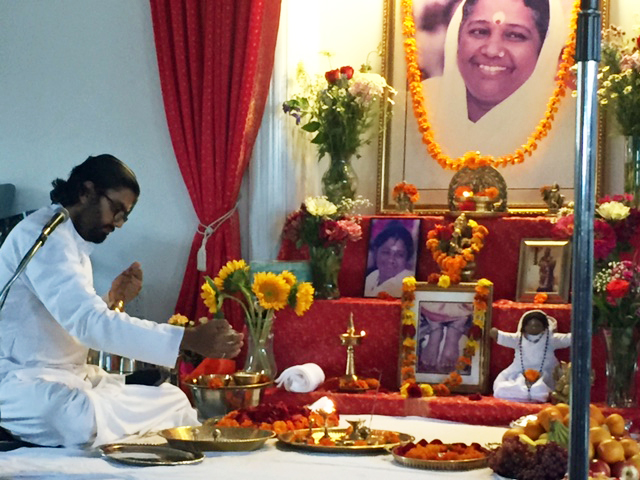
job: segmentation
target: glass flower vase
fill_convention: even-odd
[[[338,276],[340,271],[344,249],[344,245],[330,245],[325,247],[319,246],[311,246],[309,247],[312,282],[314,289],[314,297],[320,299],[336,299],[340,297],[340,292],[338,286]]]
[[[341,202],[343,198],[354,199],[356,193],[358,181],[356,174],[352,166],[350,156],[334,154],[330,156],[330,161],[329,166],[322,178],[322,190],[324,195],[333,203],[337,205]]]
[[[636,384],[636,375],[638,363],[638,330],[633,327],[610,327],[602,329],[606,347],[606,369],[607,381],[606,402],[611,407],[637,407]]]
[[[639,205],[640,199],[640,136],[632,136],[625,136],[625,148],[624,171],[624,189],[625,193],[634,195],[634,199],[635,205]]]
[[[268,377],[269,379],[274,380],[277,373],[277,368],[274,355],[273,342],[274,335],[270,327],[259,332],[255,332],[249,329],[245,340],[247,347],[247,353],[243,371],[250,373],[260,373]]]

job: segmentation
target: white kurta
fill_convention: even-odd
[[[183,328],[140,319],[109,310],[105,302],[94,290],[91,262],[89,256],[93,246],[80,237],[70,220],[56,229],[12,286],[0,317],[0,425],[26,441],[42,445],[97,445],[115,441],[128,435],[175,426],[198,424],[196,413],[181,390],[169,383],[158,387],[124,384],[124,377],[107,373],[95,366],[86,364],[88,349],[100,350],[171,368],[175,364],[183,334]],[[0,249],[0,285],[4,286],[55,211],[54,205],[33,213],[13,229]]]
[[[493,388],[494,397],[525,402],[531,401],[536,402],[545,402],[555,385],[553,378],[553,370],[559,364],[554,350],[569,347],[571,343],[571,333],[564,334],[555,332],[557,323],[552,317],[547,316],[549,320],[549,328],[539,335],[529,338],[521,333],[522,317],[519,322],[517,333],[499,331],[497,340],[498,344],[514,349],[515,353],[513,362],[496,377]],[[528,390],[525,379],[523,370],[533,369],[541,372],[541,376]],[[522,335],[522,347],[518,346]],[[548,337],[548,342],[545,355],[545,347]]]
[[[367,276],[365,282],[364,297],[376,297],[379,293],[384,292],[391,296],[398,298],[402,296],[402,282],[405,277],[413,276],[416,274],[410,270],[405,269],[395,276],[390,278],[379,284],[378,285],[379,275],[379,271],[377,268]]]

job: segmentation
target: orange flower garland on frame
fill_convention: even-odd
[[[462,214],[455,222],[446,226],[438,225],[428,232],[426,245],[441,270],[440,274],[435,273],[430,275],[428,279],[429,283],[436,283],[440,286],[446,287],[450,284],[458,284],[461,280],[461,272],[469,263],[475,261],[475,255],[484,247],[484,239],[489,232],[487,228],[471,219],[467,220]],[[465,229],[470,229],[470,237],[464,237]],[[449,279],[442,279],[445,275]],[[452,245],[453,240],[456,244]]]
[[[485,321],[491,287],[493,283],[487,279],[482,279],[477,282],[475,289],[473,321],[466,335],[467,341],[457,362],[455,368],[442,383],[434,385],[416,383],[415,367],[417,360],[416,347],[417,319],[414,311],[416,282],[415,277],[407,277],[403,280],[402,309],[402,323],[400,371],[401,382],[400,393],[404,398],[414,398],[450,395],[451,389],[463,384],[461,373],[466,371],[471,364],[481,341],[485,325]]]
[[[525,143],[513,153],[496,158],[490,155],[483,155],[477,151],[470,151],[458,158],[452,158],[445,154],[441,145],[437,142],[424,105],[421,74],[418,64],[418,50],[415,36],[416,29],[412,11],[412,0],[402,0],[403,16],[403,27],[405,56],[407,65],[407,75],[408,87],[412,96],[414,112],[423,141],[426,145],[429,155],[435,159],[442,168],[457,171],[464,167],[474,169],[483,166],[503,167],[507,165],[521,163],[537,149],[537,143],[547,136],[559,107],[561,99],[566,93],[568,87],[567,82],[570,77],[575,55],[577,20],[581,5],[580,0],[575,1],[570,20],[570,34],[566,45],[563,50],[560,64],[556,76],[556,87],[548,102],[545,114]]]

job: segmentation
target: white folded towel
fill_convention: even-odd
[[[283,387],[288,391],[299,393],[305,393],[313,391],[325,380],[325,375],[321,367],[314,363],[306,363],[306,364],[294,366],[285,369],[275,381],[278,387]]]

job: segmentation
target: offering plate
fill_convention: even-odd
[[[173,447],[190,451],[251,451],[262,447],[268,439],[275,437],[275,432],[243,427],[219,427],[209,424],[196,427],[180,427],[163,430],[158,433]]]
[[[162,465],[166,466],[191,464],[200,462],[204,459],[204,455],[200,452],[182,450],[164,445],[140,444],[113,444],[103,445],[99,447],[103,457],[110,460],[129,465],[142,466],[158,466]]]
[[[480,458],[453,460],[430,460],[407,457],[401,454],[399,446],[388,449],[393,455],[395,461],[400,464],[408,467],[432,470],[463,471],[484,468],[488,466],[488,455]]]
[[[330,453],[351,453],[384,452],[395,446],[412,441],[414,437],[407,434],[396,432],[380,430],[371,430],[369,436],[361,441],[356,441],[349,438],[351,434],[351,428],[346,428],[339,427],[335,428],[324,428],[304,429],[291,431],[279,434],[277,438],[283,444],[292,448],[310,451]],[[319,443],[327,434],[333,445]],[[393,436],[397,437],[397,441],[386,441],[385,437]],[[308,443],[304,440],[309,438],[309,437],[313,437],[313,443]]]

